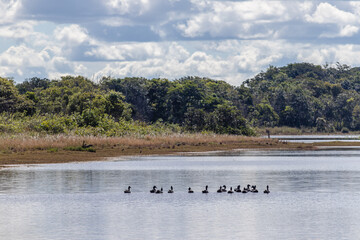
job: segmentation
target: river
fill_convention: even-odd
[[[246,150],[178,156],[157,156],[116,158],[101,162],[18,166],[0,169],[0,239],[53,239],[87,240],[92,239],[180,239],[215,239],[287,239],[360,239],[360,151],[355,149],[343,150],[325,149],[314,151],[260,151]],[[242,189],[247,184],[256,185],[260,193],[215,193],[220,185],[235,187],[240,184]],[[153,194],[149,192],[153,185],[164,188],[164,194]],[[132,193],[124,195],[123,191],[130,185]],[[263,194],[266,184],[270,186],[270,194]],[[201,194],[206,184],[209,188],[209,194]],[[174,187],[175,194],[166,193],[170,186]],[[188,186],[196,192],[192,194],[187,193]]]

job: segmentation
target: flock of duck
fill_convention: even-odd
[[[250,192],[254,193],[258,193],[258,190],[256,189],[256,185],[252,185],[252,186],[249,183],[246,188],[245,186],[242,191],[240,185],[239,185],[233,190],[231,186],[229,190],[227,190],[226,185],[220,186],[218,190],[217,189],[217,193],[222,193],[226,192],[229,194],[231,194],[235,192],[242,193],[246,193]],[[159,189],[155,186],[153,186],[153,187],[150,191],[150,193],[161,194],[163,193],[163,188]],[[208,190],[208,185],[206,185],[204,190],[201,192],[205,194],[210,192]],[[270,192],[268,184],[266,188],[263,192],[266,194],[269,194]],[[128,189],[125,190],[124,193],[131,193],[131,186],[128,186]],[[174,193],[174,190],[172,185],[168,191],[168,193]],[[190,186],[188,189],[188,193],[194,193]]]

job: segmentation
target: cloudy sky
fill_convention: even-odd
[[[245,1],[196,0],[0,0],[0,77],[12,77],[18,82],[36,76],[54,79],[64,75],[83,75],[95,80],[105,76],[121,77],[136,76],[174,79],[191,75],[225,80],[231,84],[238,85],[243,81],[271,65],[280,66],[295,62],[310,62],[315,64],[340,63],[355,66],[360,66],[360,1],[265,1],[261,0]]]

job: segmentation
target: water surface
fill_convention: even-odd
[[[270,137],[273,138],[288,142],[298,142],[305,143],[324,142],[335,142],[333,141],[342,142],[360,142],[360,135],[274,135]],[[267,138],[267,136],[263,136],[263,138]]]
[[[360,150],[284,151],[247,151],[220,152],[193,156],[166,156],[132,157],[125,160],[119,159],[103,162],[40,165],[9,168],[0,170],[0,239],[197,239],[359,239],[360,232]],[[256,184],[261,193],[233,194],[215,193],[219,186],[225,184],[228,188],[239,185]],[[149,191],[154,184],[167,190],[172,185],[175,190],[175,194],[150,194]],[[131,194],[124,194],[123,190],[129,185],[133,186]],[[200,193],[205,185],[209,185],[210,194]],[[268,195],[262,193],[267,184],[272,192]],[[187,187],[192,187],[194,194],[187,194]]]

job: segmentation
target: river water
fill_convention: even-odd
[[[98,162],[43,165],[13,167],[0,170],[0,239],[53,239],[87,240],[92,239],[180,239],[287,239],[360,239],[360,150],[341,150],[328,149],[315,151],[254,151],[248,150],[184,156],[161,156],[135,157]],[[234,187],[240,184],[242,188],[247,184],[257,185],[260,193],[215,193],[221,184]],[[172,185],[176,193],[152,194],[148,192],[154,184],[167,190]],[[132,188],[132,194],[122,193],[130,184]],[[209,186],[210,194],[202,194],[205,185]],[[270,186],[270,194],[263,194],[266,184]],[[188,186],[196,192],[192,194],[187,193]]]

